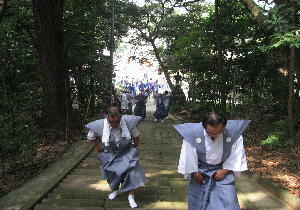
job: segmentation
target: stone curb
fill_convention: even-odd
[[[281,188],[275,185],[270,181],[259,175],[251,171],[248,171],[244,174],[246,175],[251,179],[255,181],[261,185],[267,190],[277,197],[278,198],[283,202],[287,204],[294,209],[300,209],[300,198],[299,198],[294,195],[287,192]]]
[[[64,154],[59,159],[52,163],[44,170],[34,178],[28,181],[20,187],[12,191],[6,195],[0,198],[0,210],[11,210],[32,209],[38,203],[62,181],[70,172],[73,169],[92,151],[93,147],[84,140],[80,140],[70,146]]]

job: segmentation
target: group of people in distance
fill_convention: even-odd
[[[146,105],[151,93],[145,92],[141,92],[137,95],[134,95],[134,93],[125,90],[119,95],[119,99],[122,112],[125,114],[131,115],[132,113],[132,108],[135,103],[134,114],[137,116],[141,116],[145,121],[146,115]],[[164,119],[168,116],[168,112],[171,96],[168,91],[165,91],[164,94],[160,93],[153,93],[154,104],[156,105],[156,110],[154,113],[155,120],[153,121],[159,121],[164,122]]]
[[[183,141],[178,164],[178,172],[183,175],[185,179],[189,181],[188,192],[188,208],[191,210],[202,210],[206,209],[213,210],[236,210],[240,209],[234,182],[234,177],[238,175],[241,171],[247,170],[247,163],[242,134],[248,126],[250,122],[249,120],[227,120],[225,116],[219,112],[213,111],[206,114],[201,123],[187,123],[174,125],[175,131],[181,136]],[[140,141],[139,137],[140,133],[137,127],[144,116],[122,115],[122,109],[118,106],[112,106],[107,109],[106,118],[94,121],[86,125],[89,130],[87,137],[99,153],[98,157],[102,170],[102,174],[106,179],[112,191],[107,198],[114,200],[120,193],[127,192],[129,205],[132,209],[138,206],[134,197],[135,191],[146,183],[145,173],[139,161],[138,153]],[[155,116],[157,120],[162,118],[165,114],[161,114],[164,109],[162,106],[162,96],[158,95],[156,98],[159,109]],[[101,142],[97,141],[97,137],[101,137]]]

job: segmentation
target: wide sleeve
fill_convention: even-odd
[[[90,130],[87,135],[88,142],[89,141],[96,140],[97,134],[94,132]]]
[[[225,160],[223,164],[223,169],[231,170],[235,172],[239,172],[243,171],[248,170],[246,156],[245,149],[243,143],[243,137],[241,136],[236,142],[236,143],[232,145],[231,152],[231,153],[228,159]]]
[[[131,131],[132,137],[135,138],[139,136],[140,136],[140,131],[136,128],[138,127],[134,127]]]
[[[178,168],[178,173],[183,174],[186,179],[188,179],[190,178],[190,174],[194,172],[198,172],[198,157],[196,152],[196,148],[191,145],[190,143],[183,139],[183,143],[182,146],[181,151]]]

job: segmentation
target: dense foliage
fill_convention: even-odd
[[[146,0],[144,5],[125,1],[116,1],[115,42],[117,47],[119,41],[131,28],[131,33],[135,33],[135,39],[129,41],[135,45],[148,45],[152,47],[152,53],[157,60],[172,90],[174,89],[170,75],[178,74],[190,84],[188,102],[181,104],[176,104],[171,108],[171,112],[179,112],[184,109],[191,111],[190,115],[197,119],[201,118],[202,114],[212,109],[221,109],[234,117],[245,117],[255,121],[277,122],[278,131],[263,144],[277,140],[279,135],[295,139],[295,129],[299,136],[300,41],[300,3],[296,1],[272,1],[271,7],[259,10],[260,18],[255,17],[246,5],[252,0],[243,1],[217,0],[218,5],[206,4],[201,1],[169,0]],[[13,168],[33,160],[41,144],[55,144],[61,138],[69,143],[73,140],[69,135],[57,135],[61,130],[45,125],[45,98],[52,99],[45,94],[42,82],[45,78],[42,66],[47,66],[40,57],[42,40],[37,26],[43,10],[35,12],[33,2],[46,3],[39,0],[10,0],[0,24],[0,140],[1,174],[5,181],[7,173],[13,173]],[[111,80],[109,56],[103,54],[110,48],[110,29],[111,1],[97,0],[56,0],[63,5],[63,33],[60,40],[63,44],[59,57],[63,61],[62,70],[67,73],[66,91],[70,97],[70,108],[81,128],[88,119],[97,117],[110,102]],[[53,100],[60,95],[54,91]],[[57,29],[48,28],[55,34]],[[71,131],[67,126],[65,134]],[[52,75],[59,80],[59,75]]]
[[[28,0],[11,0],[8,4],[0,26],[0,74],[1,78],[0,95],[0,141],[1,173],[3,183],[10,173],[15,173],[15,169],[26,163],[34,161],[41,145],[54,143],[63,140],[67,142],[73,141],[67,136],[59,135],[64,138],[57,139],[56,130],[43,125],[43,99],[40,67],[38,53],[38,40],[32,2]],[[111,5],[101,0],[78,1],[68,0],[64,2],[63,20],[64,36],[65,68],[70,79],[71,98],[73,110],[81,126],[91,118],[99,117],[109,102],[108,94],[110,85],[107,81],[109,66],[109,57],[104,55],[102,51],[109,49],[110,17]],[[128,27],[125,23],[126,19],[119,13],[116,17],[116,41],[126,33]],[[121,2],[116,8],[122,8]]]

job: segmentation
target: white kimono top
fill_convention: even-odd
[[[111,128],[110,126],[111,132],[111,133],[115,138],[116,139],[116,143],[117,143],[121,140],[122,136],[122,134],[121,129],[117,128]],[[91,141],[92,140],[96,140],[97,134],[94,132],[90,130],[87,135],[87,139]],[[135,127],[131,130],[131,134],[133,138],[135,138],[139,136],[140,134],[139,129],[138,131],[137,127]]]
[[[198,172],[198,156],[196,150],[196,148],[192,146],[189,142],[183,139],[183,143],[182,145],[178,168],[178,172],[184,175],[185,178],[190,178],[190,174],[194,172]],[[248,170],[246,158],[245,149],[243,143],[243,138],[242,136],[232,145],[230,157],[223,162],[223,169],[231,170],[235,172],[235,175],[239,175],[239,172],[243,171]],[[213,141],[207,134],[204,129],[205,142],[206,150],[206,159],[208,164],[216,165],[220,163],[223,153],[223,134],[221,135]]]

